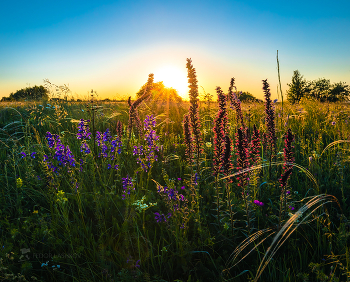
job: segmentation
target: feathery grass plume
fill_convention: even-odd
[[[137,128],[138,134],[142,134],[142,126],[138,113],[137,109],[143,101],[150,97],[151,94],[150,91],[152,87],[154,78],[154,74],[152,72],[149,76],[145,90],[143,95],[131,104],[131,98],[130,96],[128,100],[129,108],[129,119],[128,124],[129,136],[129,140],[131,136],[131,132],[134,126]]]
[[[263,89],[265,97],[265,102],[266,124],[268,132],[267,134],[270,145],[270,164],[272,163],[272,158],[277,156],[276,139],[277,141],[275,130],[275,117],[274,110],[272,106],[271,95],[269,87],[269,85],[266,78],[266,80],[263,80]],[[270,178],[271,176],[271,166],[272,165],[270,165],[269,170]]]
[[[195,68],[194,68],[192,64],[192,60],[187,58],[187,65],[186,65],[188,72],[188,80],[190,91],[189,89],[190,104],[190,108],[189,113],[191,124],[190,122],[194,143],[195,150],[194,151],[196,157],[197,167],[197,174],[199,171],[199,159],[202,152],[202,140],[201,135],[199,115],[198,104],[198,88]]]
[[[228,94],[231,104],[231,108],[236,110],[237,125],[237,127],[240,121],[242,128],[245,128],[245,123],[244,123],[242,111],[241,106],[241,102],[238,98],[236,94],[232,91],[234,87],[235,88],[237,92],[237,88],[234,85],[235,77],[231,78],[229,90]]]
[[[294,159],[292,149],[295,147],[291,145],[294,140],[294,136],[292,133],[290,128],[289,128],[285,135],[285,139],[284,158],[284,163],[285,161],[283,168],[284,172],[283,172],[279,181],[281,184],[281,199],[280,203],[279,222],[279,227],[281,223],[281,218],[283,214],[286,209],[286,189],[287,181],[292,172],[293,165],[290,163],[294,163]]]
[[[188,114],[187,113],[184,117],[183,122],[184,142],[186,146],[186,151],[187,160],[190,166],[192,165],[193,155],[193,143],[192,145],[193,140],[190,125],[190,119]]]
[[[249,168],[249,161],[248,142],[246,138],[246,129],[240,128],[238,129],[238,133],[236,133],[236,137],[237,143],[236,141],[237,169],[239,170],[243,170]],[[242,194],[245,204],[246,212],[248,227],[248,232],[250,235],[250,227],[249,204],[249,200],[250,198],[248,182],[249,180],[249,174],[250,173],[246,172],[237,176],[238,183],[237,185],[242,188]]]
[[[219,223],[219,217],[220,211],[219,213],[220,201],[220,194],[218,184],[218,175],[222,168],[223,162],[224,153],[225,145],[225,136],[227,124],[226,100],[226,97],[220,87],[217,87],[216,89],[218,96],[219,107],[219,111],[215,120],[214,123],[215,124],[213,129],[214,133],[214,161],[213,159],[214,169],[215,183],[217,202],[217,219]]]
[[[119,119],[116,126],[116,133],[120,141],[121,139],[122,141],[123,129],[123,125],[121,121]]]

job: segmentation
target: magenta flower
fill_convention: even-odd
[[[257,200],[254,200],[254,204],[258,205],[259,206],[263,206],[264,204],[264,203]]]

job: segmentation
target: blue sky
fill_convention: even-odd
[[[12,92],[28,86],[42,85],[45,78],[58,85],[68,84],[74,96],[83,97],[93,88],[101,98],[109,98],[133,96],[147,80],[148,74],[155,73],[155,81],[162,80],[161,71],[165,67],[183,71],[183,79],[179,73],[177,78],[186,84],[186,58],[192,58],[201,92],[203,87],[205,91],[214,94],[216,86],[221,86],[227,92],[231,76],[236,78],[236,85],[239,90],[248,91],[259,98],[263,98],[262,79],[268,79],[273,98],[277,98],[277,86],[278,80],[276,54],[278,49],[283,94],[287,90],[294,71],[298,69],[307,81],[322,78],[330,79],[332,83],[341,81],[350,84],[350,1],[159,1],[3,1],[0,5],[0,97],[7,96]],[[169,82],[167,86],[177,88],[180,82]],[[188,93],[181,93],[185,98]]]

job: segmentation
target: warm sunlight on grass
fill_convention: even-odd
[[[173,88],[177,90],[179,95],[184,99],[188,99],[188,95],[187,94],[188,90],[187,75],[186,71],[174,66],[163,66],[155,71],[154,74],[154,80],[157,81],[163,81],[165,87],[172,88]]]

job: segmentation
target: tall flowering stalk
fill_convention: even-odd
[[[242,112],[241,106],[241,102],[237,96],[235,92],[233,92],[233,88],[235,88],[237,92],[237,90],[235,86],[234,85],[235,77],[231,78],[229,90],[228,94],[231,104],[231,108],[235,110],[236,111],[237,125],[238,127],[240,122],[242,128],[245,128],[245,125]]]
[[[266,124],[268,132],[267,134],[270,145],[270,167],[269,171],[271,176],[271,165],[272,157],[277,155],[276,154],[276,139],[277,141],[275,130],[275,115],[274,110],[272,105],[270,89],[269,90],[269,85],[266,78],[266,80],[263,80],[263,88],[265,99],[265,106],[266,120]]]
[[[249,168],[249,161],[248,142],[246,138],[246,130],[243,130],[243,128],[239,128],[237,133],[236,134],[237,144],[236,142],[237,168],[239,170],[244,170]],[[238,186],[242,188],[242,194],[245,205],[247,218],[248,228],[248,232],[250,235],[250,226],[249,203],[249,198],[250,198],[248,186],[249,176],[249,172],[245,172],[240,174],[240,175],[236,177],[238,181]]]
[[[225,135],[224,140],[224,147],[223,156],[222,169],[225,176],[229,175],[232,168],[232,164],[230,160],[231,159],[232,145],[231,147],[232,142],[228,135]],[[228,179],[226,179],[226,183],[227,199],[230,217],[231,229],[231,234],[233,237],[233,225],[234,227],[233,213],[231,199],[231,188],[228,183],[232,183],[232,181]]]
[[[198,105],[198,88],[195,68],[194,68],[192,64],[192,60],[187,58],[187,65],[186,65],[188,72],[188,80],[190,91],[189,89],[190,105],[189,113],[191,129],[194,143],[194,151],[196,159],[197,168],[197,172],[199,172],[199,163],[200,155],[202,152],[202,140],[201,136],[200,125]]]
[[[129,138],[128,143],[129,141],[131,136],[131,132],[134,126],[135,128],[136,126],[138,134],[142,134],[142,127],[140,119],[138,113],[137,109],[143,101],[150,97],[151,95],[150,91],[152,87],[154,78],[154,74],[150,73],[149,76],[145,90],[143,95],[137,99],[137,100],[132,103],[131,102],[131,98],[130,96],[128,100],[129,108],[129,117],[128,126],[129,134]]]
[[[183,124],[184,142],[186,146],[186,154],[187,160],[190,166],[192,164],[193,156],[193,139],[190,126],[190,118],[188,114],[187,113],[184,117]]]
[[[280,206],[279,221],[279,225],[280,227],[281,219],[282,215],[285,210],[286,212],[286,195],[287,195],[286,191],[287,181],[290,176],[292,172],[294,159],[293,155],[293,151],[294,146],[292,146],[292,142],[294,141],[294,136],[292,133],[290,128],[289,128],[285,135],[284,161],[283,172],[279,181],[281,185],[281,197]]]
[[[224,142],[225,134],[226,136],[228,117],[227,119],[226,102],[226,97],[219,86],[216,90],[218,95],[219,109],[217,116],[214,122],[214,129],[213,127],[214,135],[214,161],[213,159],[214,167],[214,174],[216,178],[222,168],[223,160],[223,155],[225,143]]]
[[[116,133],[120,141],[121,139],[122,141],[123,129],[123,125],[121,121],[119,119],[116,126]]]
[[[252,136],[250,144],[249,145],[250,158],[251,166],[256,166],[260,164],[261,160],[261,149],[260,132],[259,132],[254,123]],[[254,193],[252,193],[252,194],[255,199],[257,195],[257,191],[256,187],[258,186],[258,181],[260,172],[260,168],[255,168],[254,170],[250,171],[250,179],[249,183],[253,189]]]
[[[219,110],[216,118],[214,122],[214,129],[213,127],[214,135],[214,158],[213,162],[214,166],[215,186],[216,187],[217,207],[217,218],[218,222],[219,220],[220,194],[218,184],[218,175],[222,168],[224,159],[225,141],[225,136],[227,125],[227,120],[226,101],[226,97],[220,87],[217,87],[216,89],[218,97],[219,106]]]

